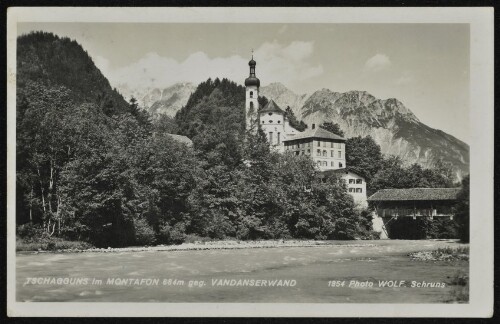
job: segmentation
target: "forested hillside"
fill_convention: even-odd
[[[17,44],[17,85],[20,90],[32,83],[36,83],[49,88],[63,86],[71,90],[69,97],[76,103],[92,102],[100,106],[108,114],[129,111],[130,107],[120,94],[116,90],[112,89],[108,81],[97,68],[88,54],[77,42],[68,38],[61,38],[50,33],[37,32],[18,37]]]
[[[370,235],[370,225],[364,215],[355,212],[352,198],[347,194],[344,182],[336,178],[324,183],[317,180],[315,167],[308,158],[285,156],[270,152],[264,135],[245,134],[243,120],[244,88],[227,80],[208,80],[200,84],[174,120],[166,117],[151,121],[147,114],[139,110],[134,100],[128,103],[112,88],[84,50],[76,42],[46,33],[33,33],[19,37],[17,105],[17,216],[19,238],[30,248],[58,248],[75,246],[67,242],[81,241],[100,246],[148,245],[179,243],[193,237],[254,239],[265,238],[291,238],[346,239]],[[186,135],[194,141],[194,149],[177,142],[168,135],[169,131]]]

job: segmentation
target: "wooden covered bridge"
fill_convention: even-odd
[[[393,220],[398,219],[398,217],[411,217],[415,219],[418,217],[425,217],[432,219],[435,217],[448,217],[452,220],[454,216],[453,207],[457,201],[457,196],[461,189],[459,188],[412,188],[408,189],[383,189],[377,192],[368,198],[368,202],[374,207],[374,229],[382,231],[381,238],[388,238],[387,225]]]

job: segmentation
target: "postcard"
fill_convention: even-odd
[[[491,317],[493,305],[493,8],[82,8],[12,7],[8,12],[8,316],[44,316],[345,317]]]

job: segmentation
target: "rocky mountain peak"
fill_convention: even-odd
[[[269,91],[273,91],[281,93],[291,91],[286,86],[279,82],[274,82],[264,87]]]
[[[345,133],[346,137],[364,136],[371,135],[380,146],[384,154],[398,156],[408,163],[418,163],[425,167],[431,167],[440,159],[453,165],[458,179],[469,172],[469,150],[468,145],[450,135],[421,123],[412,111],[396,98],[379,99],[366,91],[353,90],[342,93],[325,88],[315,92],[304,100],[302,106],[293,112],[307,124],[321,124],[325,122],[336,122]],[[270,99],[276,100],[271,91],[266,95]],[[287,101],[278,103],[286,107]]]
[[[180,108],[186,104],[191,94],[196,90],[196,86],[194,84],[187,82],[181,82],[183,83],[178,83],[166,88],[153,88],[149,87],[131,90],[127,85],[120,85],[118,88],[124,97],[128,98],[133,97],[137,99],[140,107],[147,110],[152,113],[166,114],[173,117]]]
[[[289,89],[281,83],[276,82],[260,88],[260,94],[268,98],[273,100],[281,107],[286,108],[288,105],[296,115],[300,110],[308,96],[306,94],[300,95],[295,93]]]

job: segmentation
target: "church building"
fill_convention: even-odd
[[[346,170],[345,145],[345,138],[313,124],[303,132],[301,132],[291,126],[284,110],[279,107],[273,100],[269,100],[265,107],[260,110],[258,99],[259,95],[260,81],[256,76],[255,68],[257,62],[252,58],[249,62],[250,72],[249,77],[245,79],[246,95],[245,111],[246,119],[246,129],[255,133],[260,128],[264,132],[271,147],[278,152],[283,153],[299,155],[307,155],[315,162],[319,170],[324,172],[333,170],[344,171],[339,173],[345,180],[347,184],[349,193],[354,197],[356,202],[362,205],[366,205],[366,186],[364,178]]]

